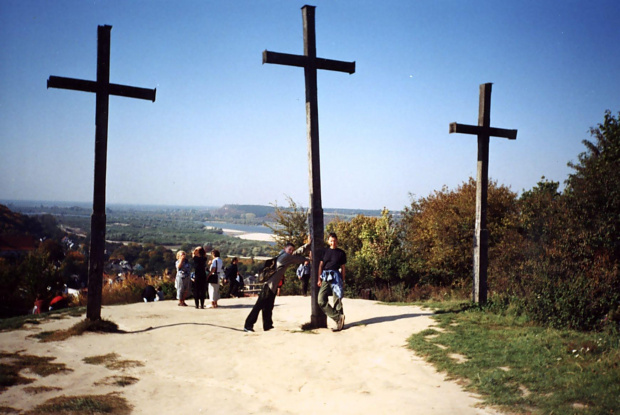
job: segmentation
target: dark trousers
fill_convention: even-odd
[[[256,302],[250,313],[246,319],[244,327],[252,330],[254,325],[257,321],[259,314],[262,310],[263,330],[270,330],[273,326],[272,315],[276,294],[272,292],[266,284],[265,285],[260,293]]]
[[[200,306],[203,307],[204,305],[206,294],[206,277],[203,278],[197,277],[194,283],[194,299],[196,307]]]
[[[230,295],[235,297],[239,297],[239,285],[240,285],[237,281],[231,280],[230,285],[230,292],[229,290]]]
[[[302,281],[302,292],[305,297],[307,294],[310,276],[311,275],[305,274],[303,274],[301,279]]]

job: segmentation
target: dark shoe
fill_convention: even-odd
[[[268,331],[275,328],[273,327],[275,326],[271,326],[263,329],[265,330],[263,331]]]
[[[244,332],[254,332],[254,330],[255,329],[251,328],[244,327]]]
[[[333,332],[338,332],[342,330],[344,326],[344,322],[345,318],[342,314],[338,320],[336,328],[332,329]]]

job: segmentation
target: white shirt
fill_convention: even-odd
[[[215,257],[217,258],[214,258],[211,264],[210,270],[214,270],[215,268],[215,274],[217,274],[218,278],[222,278],[223,266],[223,262],[221,258],[219,257]]]

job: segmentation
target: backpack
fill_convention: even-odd
[[[262,268],[258,273],[258,283],[264,283],[275,274],[277,267],[277,260],[279,256],[276,256],[265,261]]]

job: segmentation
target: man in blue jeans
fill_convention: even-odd
[[[263,329],[265,332],[273,328],[272,314],[278,285],[284,276],[286,270],[290,265],[297,264],[302,264],[309,259],[302,255],[310,251],[310,243],[306,244],[294,251],[294,245],[291,243],[287,243],[284,249],[280,253],[277,258],[276,271],[265,283],[260,293],[256,303],[246,319],[244,326],[244,331],[249,332],[254,332],[253,327],[257,320],[260,312],[262,311]]]
[[[341,331],[344,326],[345,317],[342,304],[343,292],[343,287],[345,279],[345,274],[346,254],[342,249],[338,248],[338,241],[336,233],[330,233],[328,240],[330,248],[326,250],[319,264],[318,270],[319,274],[318,285],[320,288],[318,295],[318,304],[328,317],[332,318],[337,323],[337,327],[332,331]],[[329,304],[328,299],[329,295],[333,296],[333,307]]]

